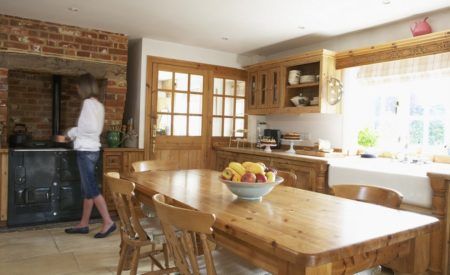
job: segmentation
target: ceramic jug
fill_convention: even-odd
[[[411,33],[412,31],[413,36],[417,36],[427,34],[432,32],[432,31],[431,27],[427,21],[428,17],[425,18],[425,19],[421,21],[417,21],[414,23],[410,25]]]

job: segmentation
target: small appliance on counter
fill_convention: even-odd
[[[273,138],[276,142],[276,146],[274,146],[271,148],[276,149],[282,148],[281,147],[281,130],[275,129],[265,129],[264,132],[264,137],[266,137]]]

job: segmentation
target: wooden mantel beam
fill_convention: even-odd
[[[351,67],[396,60],[416,57],[447,52],[450,52],[450,30],[448,30],[429,34],[401,40],[373,46],[357,49],[344,51],[336,53],[336,69],[341,69]]]

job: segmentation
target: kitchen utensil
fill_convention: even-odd
[[[430,25],[427,21],[428,17],[425,18],[425,19],[421,21],[417,21],[410,25],[410,29],[414,37],[417,36],[427,34],[432,32],[432,29]]]
[[[303,75],[301,76],[300,77],[299,82],[301,83],[305,83],[316,82],[316,75]]]
[[[238,196],[238,198],[246,200],[258,200],[272,191],[273,188],[285,180],[281,177],[277,176],[274,182],[269,182],[263,183],[259,182],[257,183],[235,182],[230,181],[219,178],[221,182],[225,184],[230,191],[234,194]]]
[[[70,141],[66,136],[62,135],[57,135],[53,136],[53,141],[59,143],[68,143]]]
[[[301,71],[297,70],[293,70],[289,71],[288,79],[288,83],[291,85],[294,85],[299,84],[300,77]]]
[[[31,140],[31,133],[28,132],[26,127],[25,124],[15,124],[12,135],[10,135],[9,140],[9,145],[12,147],[24,146],[25,144]]]
[[[327,101],[330,105],[334,105],[341,101],[343,92],[343,86],[341,82],[337,79],[333,77],[330,77],[329,81],[328,79],[328,88]]]
[[[296,97],[292,97],[290,100],[295,106],[299,106],[299,101],[300,97],[298,96],[294,96]]]
[[[310,103],[310,99],[307,97],[302,95],[304,94],[300,93],[299,96],[298,102],[298,106],[308,106]]]

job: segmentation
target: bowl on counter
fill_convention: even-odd
[[[263,183],[259,182],[252,183],[242,182],[235,182],[219,178],[221,182],[225,184],[230,191],[234,194],[238,196],[239,199],[248,200],[258,200],[272,191],[275,186],[283,182],[285,180],[281,177],[277,176],[276,177],[274,182],[267,182]]]

